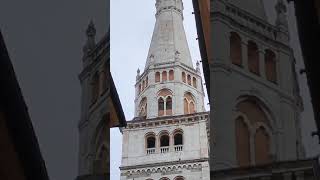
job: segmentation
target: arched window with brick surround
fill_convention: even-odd
[[[172,92],[168,89],[163,89],[158,92],[158,115],[161,116],[168,115],[172,115],[173,113],[173,105]]]
[[[174,131],[173,134],[173,139],[174,149],[177,153],[177,151],[182,151],[183,149],[183,131],[180,129],[178,129]]]
[[[139,104],[139,117],[147,116],[147,98],[146,97],[142,98],[142,99]]]
[[[185,84],[186,82],[186,76],[185,72],[182,72],[182,80]]]
[[[170,137],[168,132],[166,131],[162,131],[164,132],[160,132],[159,137],[159,143],[160,149],[160,153],[165,153],[169,152],[170,141]]]
[[[276,83],[277,81],[276,63],[276,56],[274,52],[268,49],[265,52],[265,68],[266,76],[267,80],[272,81],[270,82]]]
[[[158,114],[159,116],[163,116],[164,114],[164,101],[162,97],[161,96],[158,100]]]
[[[147,135],[145,137],[146,148],[147,154],[153,154],[155,153],[156,143],[156,138],[155,134],[151,132],[152,133],[147,133]]]
[[[248,41],[248,46],[247,44],[248,48],[247,46],[248,54],[247,53],[248,58],[248,65],[249,71],[255,74],[260,75],[259,64],[259,52],[258,47],[256,43],[252,41]]]
[[[242,53],[241,38],[237,33],[233,32],[231,32],[230,35],[230,54],[231,62],[234,64],[239,66],[242,65]]]
[[[191,84],[191,77],[188,73],[187,77],[187,81],[190,86]]]
[[[192,83],[193,81],[193,87],[196,88],[197,88],[197,81],[195,77],[191,78],[193,79]]]
[[[169,72],[169,81],[173,81],[174,79],[174,72],[175,71],[171,70]]]
[[[186,179],[182,176],[177,176],[177,178],[176,176],[174,180],[184,180]]]
[[[160,72],[156,72],[155,75],[155,82],[160,82]]]
[[[168,96],[166,99],[166,115],[172,115],[172,100],[171,96]]]
[[[249,166],[251,161],[250,158],[251,154],[250,151],[250,134],[248,125],[245,123],[243,117],[238,117],[236,120],[236,134],[235,132],[236,138],[236,148],[238,165],[241,166]]]
[[[193,96],[190,92],[186,92],[188,93],[185,93],[184,98],[184,114],[189,114],[194,113],[196,112],[196,108],[195,101]]]
[[[270,163],[271,161],[270,152],[270,139],[269,135],[264,127],[259,127],[256,131],[254,139],[255,143],[255,161],[257,165],[262,164]]]
[[[167,80],[167,71],[163,71],[162,74],[162,82],[168,81]]]

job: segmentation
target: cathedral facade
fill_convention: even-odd
[[[156,21],[149,51],[143,72],[137,71],[135,89],[136,93],[135,102],[135,118],[127,123],[127,127],[123,129],[123,140],[121,174],[121,180],[170,180],[197,180],[201,179],[206,180],[210,179],[209,174],[208,130],[207,126],[209,113],[204,110],[204,93],[200,71],[199,62],[194,69],[183,25],[183,5],[182,0],[156,0]]]

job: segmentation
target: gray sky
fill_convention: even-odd
[[[131,120],[134,115],[134,98],[135,92],[134,87],[137,68],[144,69],[146,59],[151,39],[155,21],[155,0],[149,0],[129,1],[125,0],[111,0],[111,69],[127,120]],[[310,132],[315,129],[309,94],[306,84],[305,76],[298,75],[301,89],[301,93],[304,102],[305,110],[302,114],[301,122],[303,134],[303,141],[306,148],[307,156],[314,156],[320,149],[317,143],[317,138],[311,139]],[[193,9],[191,0],[184,0],[184,4],[185,8],[184,13],[185,18],[184,23],[191,54],[194,62],[200,58],[198,43],[195,39],[197,36],[194,19],[194,15],[192,15]],[[120,176],[120,172],[118,168],[121,164],[121,152],[122,146],[121,134],[118,129],[111,129],[111,180],[118,180]],[[297,68],[299,69],[303,66],[294,17],[294,11],[292,5],[290,5],[288,18],[290,22],[291,44],[294,50],[297,61]],[[275,15],[274,6],[275,0],[265,0],[265,5],[267,15],[270,23],[274,24]],[[207,96],[205,100],[207,101]]]
[[[82,47],[85,42],[85,36],[84,32],[88,24],[90,19],[94,20],[97,30],[97,36],[101,37],[106,31],[107,18],[106,13],[106,1],[94,0],[30,0],[26,1],[14,0],[2,0],[0,8],[0,26],[20,85],[29,110],[32,121],[48,171],[51,180],[66,180],[75,179],[77,172],[78,144],[78,134],[77,123],[80,117],[80,83],[77,76],[80,72],[81,68]]]

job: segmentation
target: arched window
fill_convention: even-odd
[[[148,75],[146,78],[146,88],[148,85]]]
[[[189,75],[187,75],[187,81],[190,86],[191,84],[191,76]]]
[[[167,73],[168,72],[164,71],[162,73],[162,82],[168,81],[167,80]]]
[[[147,138],[147,148],[155,148],[155,142],[156,140],[154,136],[151,136]]]
[[[186,92],[188,93],[185,93],[184,98],[184,113],[187,114],[194,113],[196,112],[195,101],[192,94],[190,92]]]
[[[138,91],[140,95],[141,91],[142,88],[140,83],[138,89],[139,87]]]
[[[162,97],[161,96],[158,100],[158,114],[159,116],[163,116],[164,114],[164,101]]]
[[[268,134],[264,127],[261,127],[257,129],[255,136],[255,161],[257,165],[261,164],[265,164],[271,162],[270,151],[270,139]]]
[[[145,85],[145,80],[143,80],[142,85],[142,92],[145,88],[146,84]]]
[[[242,63],[242,53],[241,40],[240,36],[236,33],[235,32],[231,32],[230,41],[230,54],[231,62],[236,65],[239,65],[239,67]]]
[[[171,180],[168,178],[164,177],[159,180]]]
[[[143,98],[142,99],[139,105],[139,117],[142,117],[147,115],[147,98],[145,97]]]
[[[242,154],[237,154],[239,164],[242,165],[249,165],[253,163],[260,164],[264,164],[268,163],[272,161],[270,154],[272,135],[269,131],[272,131],[272,122],[269,118],[266,113],[270,112],[266,106],[257,98],[253,96],[249,96],[245,97],[241,97],[243,100],[237,104],[236,108],[240,113],[246,116],[236,119],[237,152]],[[252,128],[260,127],[255,132],[249,131],[249,126],[251,130]],[[248,137],[254,138],[252,142],[250,142]],[[255,162],[253,162],[253,159],[250,159],[253,155]],[[247,155],[251,153],[251,156]]]
[[[95,73],[92,79],[91,85],[92,87],[92,91],[91,89],[92,93],[92,102],[95,102],[97,100],[99,93],[99,77],[98,73]]]
[[[266,76],[267,80],[272,81],[270,82],[276,83],[277,81],[276,63],[276,59],[275,61],[276,56],[274,52],[270,50],[266,50],[265,55],[265,60]]]
[[[252,41],[248,41],[248,61],[249,71],[258,75],[260,74],[259,67],[259,53],[257,44]]]
[[[238,117],[235,122],[236,124],[236,148],[238,165],[241,166],[249,166],[250,164],[250,139],[250,135],[248,127],[245,123],[242,117]]]
[[[182,72],[182,80],[185,84],[186,82],[186,76],[185,72]]]
[[[169,81],[173,81],[174,79],[174,72],[175,71],[171,70],[169,72]]]
[[[163,134],[162,136],[161,134],[160,141],[160,147],[168,147],[170,143],[170,138],[168,134]]]
[[[174,136],[174,145],[183,145],[183,136],[181,131],[179,131],[175,133]]]
[[[172,94],[170,90],[168,89],[163,89],[159,91],[158,96],[158,107],[159,105],[158,114],[160,116],[167,115],[171,115],[173,114],[172,107]]]
[[[197,88],[197,81],[195,77],[193,77],[193,87]]]
[[[166,99],[166,115],[172,115],[172,99],[169,95]]]
[[[190,114],[195,113],[195,106],[193,101],[190,101],[189,106],[189,112],[192,113]]]
[[[176,176],[174,180],[185,180],[184,177],[180,176],[177,177]]]
[[[160,72],[156,72],[155,75],[155,82],[160,82]]]
[[[184,99],[184,114],[188,114],[189,112],[188,101],[185,97]]]

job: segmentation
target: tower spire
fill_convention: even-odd
[[[87,41],[83,49],[84,53],[86,53],[90,51],[94,48],[96,44],[95,39],[96,31],[95,26],[92,20],[91,20],[88,26],[86,31]]]
[[[154,65],[161,64],[176,62],[183,64],[189,67],[193,68],[191,57],[183,25],[183,4],[182,0],[156,0],[156,21],[151,42],[146,62],[145,69],[147,69]]]

